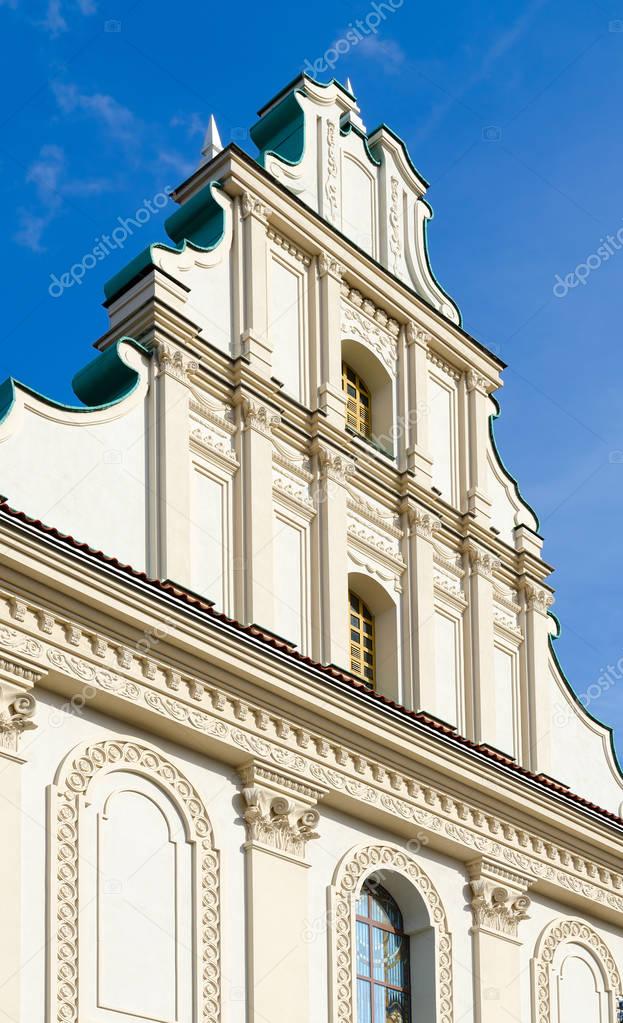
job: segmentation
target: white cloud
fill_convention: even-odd
[[[63,15],[60,0],[49,0],[46,15],[43,21],[38,24],[54,38],[69,28]]]
[[[180,180],[186,179],[197,167],[198,160],[193,162],[188,160],[176,152],[171,150],[159,150],[157,157],[157,161],[163,169],[170,169],[176,174],[180,176]]]
[[[170,119],[170,127],[180,127],[185,129],[188,138],[199,136],[203,137],[206,129],[207,123],[198,113],[194,112],[193,113],[177,115]]]
[[[53,215],[49,214],[39,216],[24,208],[18,209],[19,226],[14,235],[14,239],[16,243],[36,253],[40,253],[46,250],[42,243],[42,238],[45,230],[53,218]]]
[[[359,43],[357,52],[370,60],[376,61],[387,74],[394,74],[399,72],[406,59],[406,55],[400,45],[393,39],[382,39],[377,35],[369,35]]]
[[[70,178],[67,173],[67,160],[63,150],[59,145],[49,144],[41,147],[38,156],[29,167],[26,174],[26,183],[34,187],[38,206],[33,210],[22,207],[18,211],[19,227],[14,237],[17,243],[37,253],[44,251],[43,236],[50,223],[63,211],[67,199],[88,197],[101,194],[112,187],[112,183],[104,179],[88,179]]]
[[[125,142],[130,142],[135,139],[139,124],[133,113],[108,94],[98,93],[89,94],[81,92],[74,83],[51,82],[51,88],[59,108],[64,114],[81,113],[91,117],[98,122],[109,132],[112,137]]]

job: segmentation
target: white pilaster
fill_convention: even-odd
[[[241,338],[241,350],[254,372],[269,379],[272,374],[272,349],[270,341],[268,298],[268,246],[266,230],[270,210],[256,197],[248,192],[243,192],[240,205],[243,234],[243,326]]]
[[[496,701],[494,667],[494,625],[493,606],[494,598],[492,573],[499,565],[498,559],[488,551],[469,540],[465,546],[469,571],[469,639],[471,655],[470,662],[470,675],[471,703],[474,709],[474,741],[496,745]]]
[[[408,413],[409,429],[407,453],[407,466],[413,473],[417,482],[427,490],[432,488],[432,460],[429,450],[429,420],[428,365],[427,354],[430,335],[411,322],[406,327],[408,389]]]
[[[488,472],[487,459],[489,443],[489,419],[491,411],[486,379],[472,369],[467,375],[467,386],[469,458],[468,510],[482,525],[487,526],[490,519],[491,503],[488,493]]]
[[[344,428],[345,399],[342,387],[342,361],[340,327],[341,317],[341,279],[343,270],[336,260],[322,252],[318,259],[320,314],[320,384],[318,398],[319,408],[326,414],[329,421],[338,428]]]
[[[315,452],[317,463],[316,497],[318,512],[318,539],[321,585],[321,660],[325,663],[332,663],[344,668],[349,668],[349,622],[347,536],[348,514],[347,504],[348,494],[347,485],[349,476],[354,472],[355,463],[327,446],[318,445]]]

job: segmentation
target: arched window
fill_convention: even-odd
[[[342,379],[343,389],[347,397],[346,416],[347,425],[357,433],[365,437],[371,437],[371,402],[370,391],[359,375],[345,362],[342,365]]]
[[[411,1023],[410,1001],[410,972],[409,937],[405,934],[402,915],[394,899],[383,887],[365,882],[357,904],[356,930],[357,934],[357,1023]]]
[[[366,604],[352,591],[349,594],[350,616],[350,668],[353,673],[361,678],[374,689],[375,686],[375,629],[374,618]]]

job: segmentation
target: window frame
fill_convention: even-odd
[[[349,663],[350,671],[372,689],[376,690],[376,640],[375,617],[368,606],[358,594],[349,589],[348,596],[349,618]],[[366,662],[366,655],[367,651],[365,643],[366,634],[370,637],[370,645],[369,649],[370,660]],[[355,628],[358,632],[360,637],[359,641],[353,639],[353,632]],[[369,675],[365,675],[366,663],[369,665]],[[353,606],[355,600],[359,606],[356,610]],[[357,617],[358,623],[353,623],[353,617]],[[353,653],[358,650],[359,656]]]
[[[367,440],[371,440],[372,434],[372,397],[370,389],[363,379],[344,359],[342,365],[342,389],[346,398],[346,425],[359,436]],[[350,395],[348,389],[349,385],[356,391],[355,395]],[[367,401],[367,409],[364,405]]]
[[[356,985],[362,980],[369,985],[370,995],[370,1016],[369,1023],[386,1023],[387,1019],[392,1020],[392,1016],[387,1016],[388,1005],[384,1006],[384,1019],[377,1019],[375,992],[377,988],[403,996],[406,1008],[406,1013],[400,1023],[412,1023],[411,987],[410,937],[404,926],[404,919],[398,904],[390,892],[380,885],[373,886],[365,881],[357,899],[358,905],[364,894],[367,899],[367,917],[357,911],[355,917],[355,925],[364,924],[368,930],[369,970],[371,975],[365,975],[359,972],[359,959],[358,954],[355,978]],[[374,975],[375,971],[373,933],[375,929],[395,935],[401,939],[401,949],[406,950],[404,962],[404,971],[406,982],[404,986],[393,985],[385,980],[379,980]],[[379,894],[394,907],[400,923],[399,927],[374,919],[371,903]],[[357,1007],[357,1018],[359,1013]]]

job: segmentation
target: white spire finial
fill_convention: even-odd
[[[345,87],[346,89],[355,101],[355,106],[350,115],[350,122],[365,132],[366,128],[360,115],[360,109],[357,103],[351,79],[347,76]]]
[[[223,150],[223,146],[215,119],[214,115],[210,115],[209,121],[204,140],[203,146],[201,151],[202,155],[201,164],[209,162]]]

